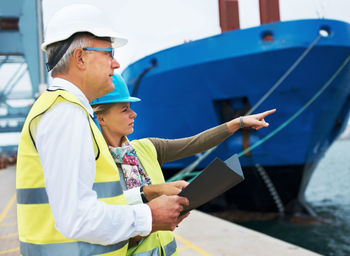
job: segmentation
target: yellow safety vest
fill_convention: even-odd
[[[96,174],[93,186],[93,190],[97,192],[98,199],[108,204],[119,205],[123,205],[127,204],[126,200],[123,194],[118,171],[107,145],[102,135],[85,109],[77,98],[72,94],[66,91],[60,90],[55,91],[46,91],[40,96],[33,106],[27,117],[22,131],[18,149],[17,172],[16,184],[17,192],[17,204],[18,226],[21,254],[33,256],[40,255],[60,256],[67,255],[71,256],[100,255],[105,255],[126,256],[128,245],[128,240],[115,244],[106,246],[78,241],[72,240],[65,237],[55,228],[55,222],[51,212],[45,187],[45,183],[43,171],[37,151],[30,130],[31,125],[35,122],[49,109],[62,102],[66,102],[80,106],[85,111],[89,121],[92,135],[94,142],[94,149],[96,157]]]
[[[142,256],[154,256],[158,255],[173,256],[178,255],[177,250],[176,242],[172,232],[170,231],[160,231],[152,233],[136,246],[132,247],[128,249],[127,255]],[[155,148],[153,144],[150,140],[146,139],[142,139],[140,140],[135,140],[131,142],[136,151],[137,156],[145,170],[149,176],[151,180],[152,184],[160,184],[165,182],[163,174],[160,166],[157,159],[157,153]]]

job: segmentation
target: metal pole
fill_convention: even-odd
[[[219,0],[219,11],[220,23],[221,31],[224,32],[234,30],[236,29],[240,29],[239,16],[238,0]]]
[[[263,24],[275,22],[280,21],[279,4],[279,0],[259,0],[260,17],[260,21],[262,25]]]
[[[40,71],[40,84],[46,84],[46,72],[44,62],[44,55],[42,50],[41,49],[41,44],[43,41],[43,27],[42,8],[42,0],[37,0],[37,8],[38,26],[38,47],[39,53]]]

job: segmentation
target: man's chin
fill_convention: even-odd
[[[110,83],[106,94],[112,92],[113,91],[115,87],[112,81],[110,82],[112,83]]]

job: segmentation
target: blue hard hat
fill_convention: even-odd
[[[131,97],[127,86],[123,78],[118,74],[116,74],[112,76],[113,80],[113,83],[115,87],[113,91],[109,93],[104,96],[97,98],[90,103],[91,106],[98,104],[110,103],[127,102],[137,102],[141,100],[141,99],[135,97]]]

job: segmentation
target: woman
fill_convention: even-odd
[[[140,101],[140,99],[130,96],[127,86],[120,75],[114,75],[113,80],[115,87],[114,91],[106,95],[91,102],[91,104],[97,117],[100,129],[109,147],[111,153],[119,169],[121,179],[123,190],[129,204],[137,203],[141,203],[140,196],[145,203],[162,194],[171,195],[178,194],[188,183],[184,181],[180,181],[165,183],[161,168],[163,163],[180,159],[206,150],[219,144],[240,128],[247,127],[258,129],[269,126],[264,119],[267,115],[274,113],[275,109],[258,114],[237,118],[218,126],[191,137],[173,140],[154,138],[148,138],[139,140],[135,140],[130,143],[125,136],[133,132],[134,120],[137,115],[130,107],[130,103]],[[177,255],[176,250],[172,245],[173,237],[172,232],[168,231],[158,231],[151,234],[141,241],[135,240],[129,244],[128,255],[154,250],[163,251],[164,255]]]

